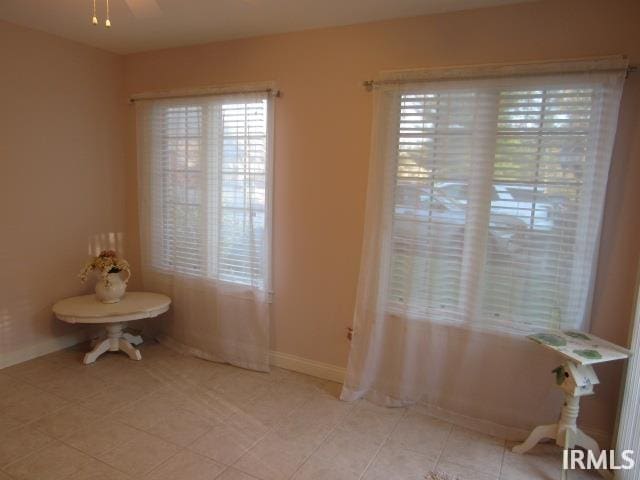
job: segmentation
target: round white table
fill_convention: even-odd
[[[135,320],[155,317],[169,310],[171,301],[169,297],[161,294],[144,292],[127,292],[119,303],[106,304],[99,301],[93,294],[67,298],[54,304],[53,311],[57,318],[68,323],[89,324],[105,324],[106,334],[92,343],[92,350],[85,354],[83,362],[87,364],[93,363],[99,356],[108,351],[123,351],[132,359],[141,361],[141,354],[135,347],[143,342],[142,337],[123,332],[125,322]]]

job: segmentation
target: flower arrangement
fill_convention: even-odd
[[[89,275],[93,271],[97,271],[101,279],[105,286],[110,286],[110,281],[108,275],[112,273],[117,273],[124,271],[130,275],[131,273],[129,263],[124,259],[118,257],[115,251],[111,250],[106,250],[101,252],[98,256],[87,262],[78,275],[82,283],[86,281]]]

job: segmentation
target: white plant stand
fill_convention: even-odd
[[[592,365],[599,363],[628,358],[630,351],[590,334],[573,331],[552,331],[528,337],[544,346],[555,351],[564,357],[566,361],[554,371],[556,375],[556,385],[564,391],[565,399],[559,421],[553,424],[537,426],[523,443],[512,447],[513,452],[523,454],[530,450],[543,439],[554,439],[557,445],[565,449],[572,449],[579,447],[594,453],[597,457],[600,453],[600,449],[596,441],[577,426],[580,397],[594,394],[594,386],[600,383]],[[613,478],[609,471],[598,470],[603,478]],[[568,472],[563,469],[561,479],[565,480]]]
[[[134,360],[141,360],[140,351],[134,347],[143,342],[142,337],[124,332],[124,326],[126,322],[140,319],[156,317],[168,310],[171,302],[170,298],[161,294],[145,292],[127,292],[119,303],[105,304],[96,299],[94,294],[68,298],[56,303],[53,307],[53,311],[57,318],[68,323],[81,324],[99,324],[105,326],[105,334],[92,342],[92,350],[85,354],[83,363],[88,364],[95,362],[98,357],[108,351],[122,351]]]
[[[592,367],[588,365],[584,366],[577,365],[572,362],[565,362],[561,368],[565,373],[565,380],[558,386],[564,391],[565,399],[559,421],[553,424],[539,426],[534,429],[523,443],[513,447],[512,451],[521,454],[525,453],[531,449],[543,439],[554,439],[557,445],[565,449],[572,449],[578,446],[597,454],[601,451],[596,441],[577,426],[577,420],[579,413],[579,402],[581,397],[593,394],[593,385],[598,384],[599,381]],[[564,470],[562,478],[566,478]]]

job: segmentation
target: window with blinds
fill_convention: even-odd
[[[535,78],[448,82],[421,86],[398,93],[395,97],[396,107],[388,125],[395,133],[395,148],[390,150],[395,158],[392,224],[390,237],[391,261],[387,303],[389,311],[444,322],[468,322],[500,329],[524,330],[581,326],[588,310],[603,203],[618,106],[619,90],[608,82],[582,75],[570,75],[559,78]]]
[[[150,194],[152,209],[151,221],[152,265],[157,270],[214,279],[264,289],[268,272],[269,232],[268,218],[271,132],[268,117],[268,98],[253,94],[174,100],[155,101],[144,119],[151,139],[149,156],[151,176]]]

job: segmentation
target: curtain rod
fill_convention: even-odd
[[[555,71],[523,72],[510,72],[487,74],[478,74],[466,76],[457,76],[453,75],[447,76],[422,77],[389,79],[377,80],[367,80],[362,82],[362,86],[369,92],[375,87],[387,85],[397,85],[410,84],[427,81],[465,80],[470,79],[481,79],[500,78],[510,76],[536,76],[560,74],[583,73],[618,72],[625,71],[625,78],[628,78],[629,74],[635,73],[639,70],[637,65],[629,65],[623,68],[589,69],[579,70]]]
[[[198,91],[195,90],[191,92],[186,91],[181,93],[179,92],[164,92],[148,93],[134,94],[129,99],[129,103],[134,103],[141,100],[166,99],[171,99],[188,98],[210,96],[229,95],[248,94],[265,93],[270,96],[277,97],[281,97],[281,90],[269,88],[257,89],[250,89],[246,90],[238,89],[235,90],[231,89],[220,88],[209,91],[204,90]]]

